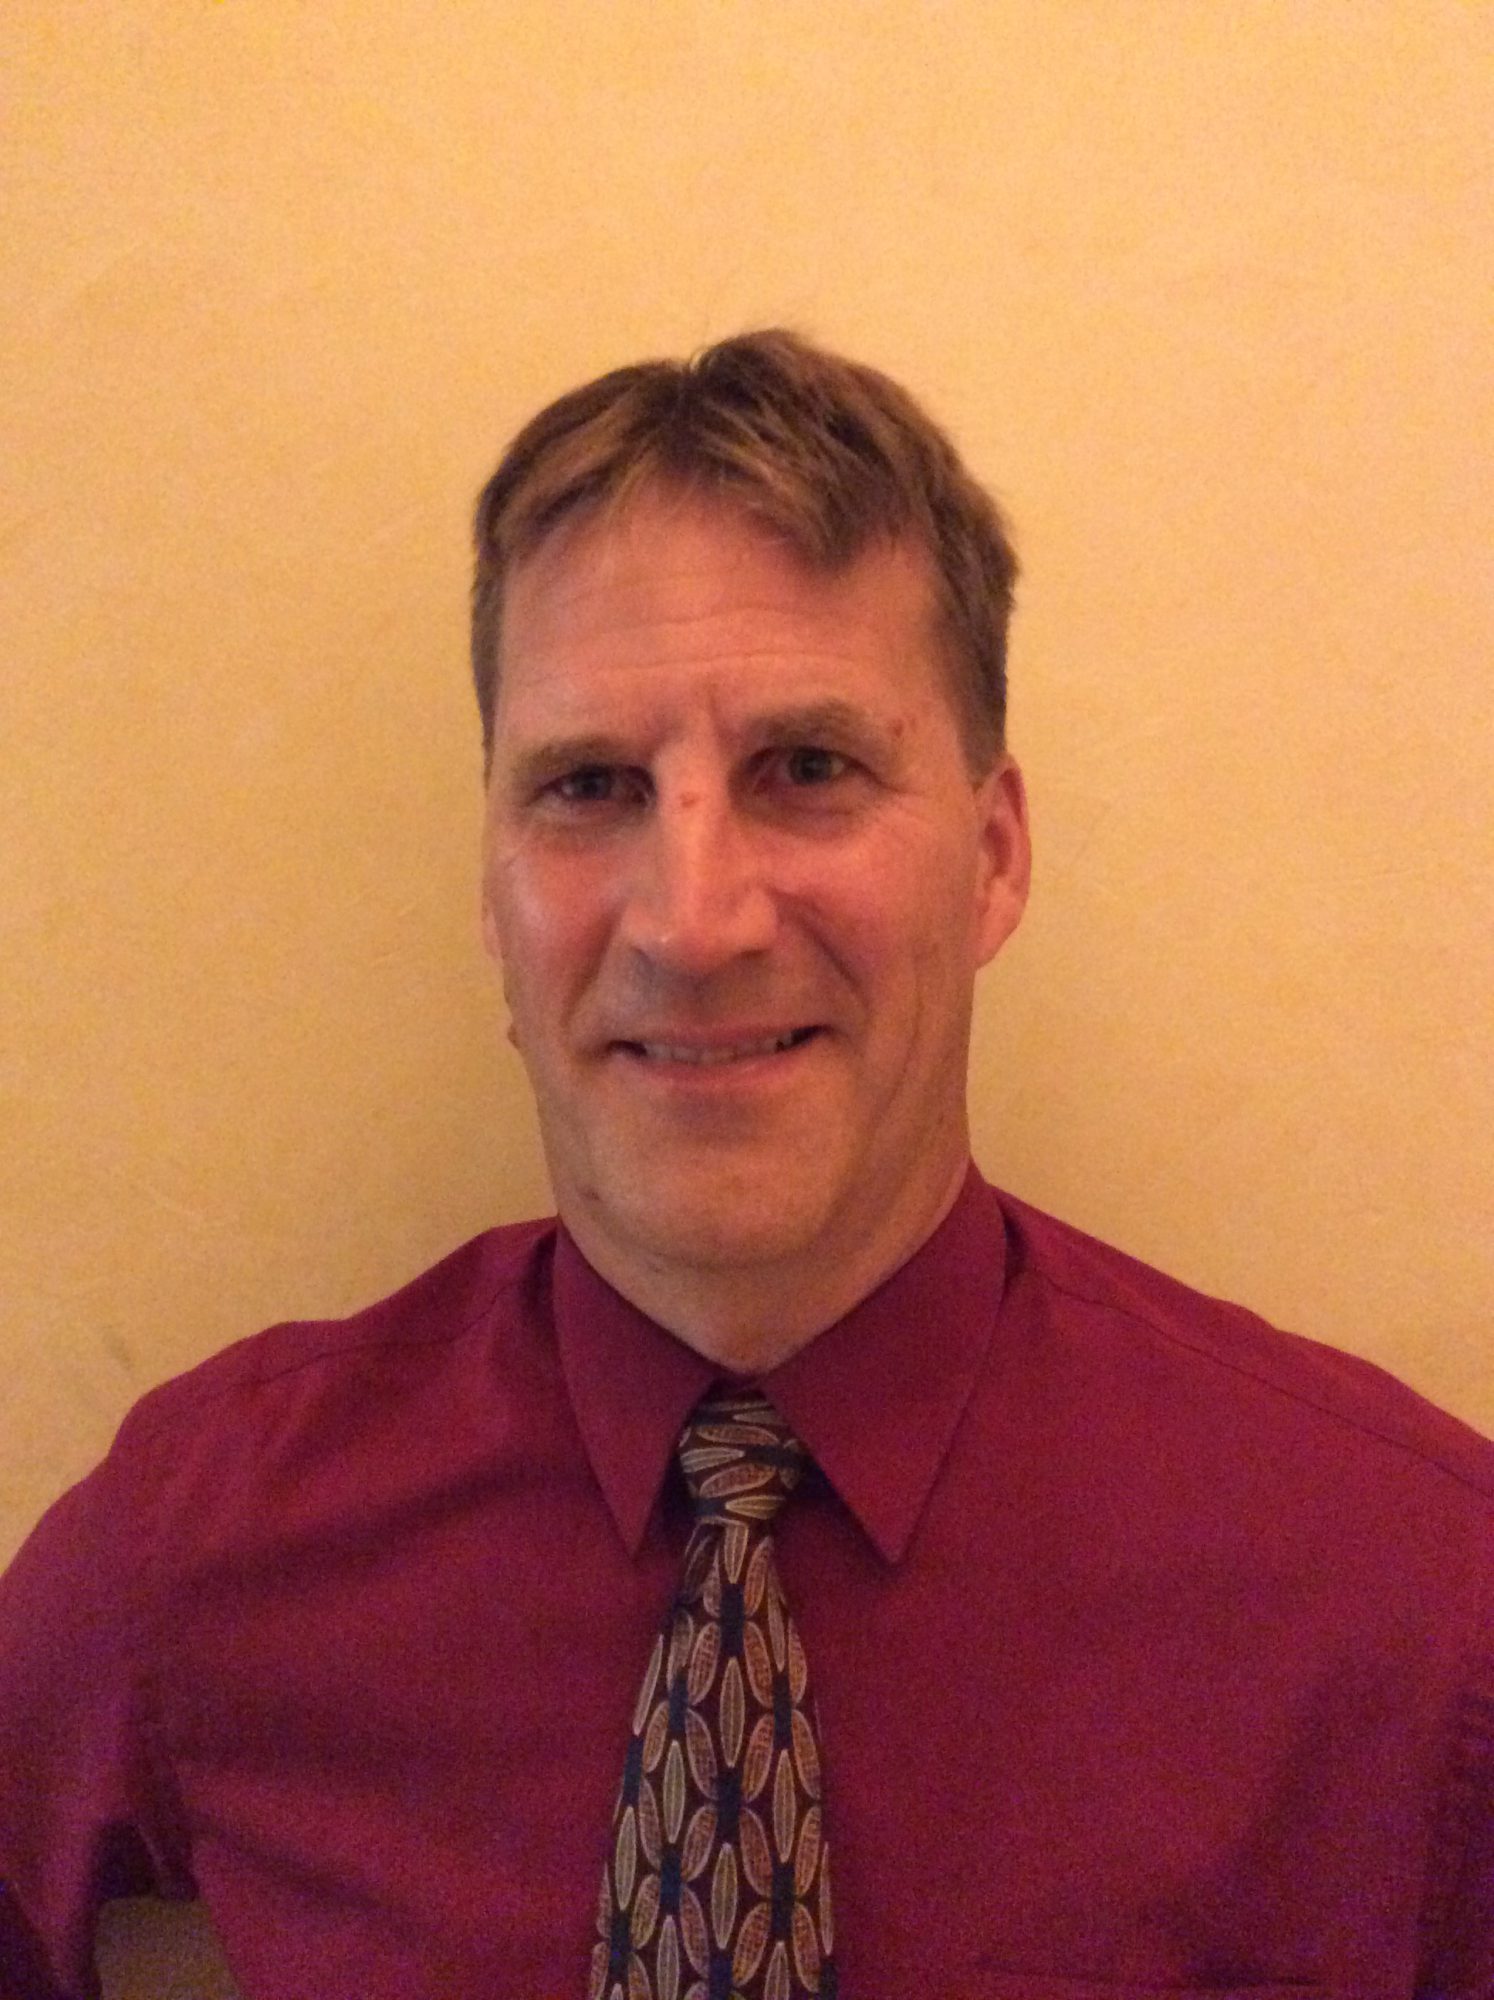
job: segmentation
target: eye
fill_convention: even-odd
[[[604,802],[612,798],[616,785],[617,773],[609,767],[597,765],[583,767],[554,781],[550,788],[554,795],[569,803],[585,803]]]
[[[549,782],[543,795],[560,807],[584,808],[632,803],[638,796],[641,786],[640,774],[616,766],[601,764],[582,765]]]
[[[784,774],[790,784],[797,787],[816,787],[831,783],[847,774],[851,768],[850,760],[842,754],[816,745],[800,745],[784,751],[782,766]]]

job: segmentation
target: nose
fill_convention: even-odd
[[[703,979],[741,958],[768,949],[778,920],[756,830],[743,819],[726,790],[699,783],[660,792],[640,834],[619,925],[622,940],[658,970],[689,979]]]

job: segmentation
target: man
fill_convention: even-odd
[[[7,1996],[87,1994],[93,1912],[111,1894],[202,1895],[246,1997],[855,1995],[1494,1994],[1494,1449],[1375,1370],[1200,1297],[985,1186],[969,1165],[964,1085],[974,976],[1020,919],[1029,869],[1024,792],[1003,740],[1005,629],[1015,565],[999,518],[941,435],[893,383],[779,333],[604,377],[545,411],[519,436],[479,504],[473,657],[489,755],[484,920],[536,1097],[560,1221],[497,1229],[350,1322],[272,1328],[143,1400],[103,1466],[37,1530],[0,1596],[0,1958]]]

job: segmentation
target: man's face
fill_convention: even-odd
[[[1026,891],[1027,851],[1020,778],[1009,762],[973,782],[931,636],[930,588],[924,558],[909,548],[878,547],[838,576],[813,571],[734,510],[694,498],[654,492],[615,519],[564,526],[515,572],[507,598],[485,848],[485,938],[502,965],[515,1041],[531,1075],[559,1211],[593,1262],[621,1288],[642,1268],[805,1267],[887,1245],[890,1270],[952,1199],[968,1155],[964,1092],[974,973],[1015,927]]]

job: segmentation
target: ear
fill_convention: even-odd
[[[1025,787],[1019,767],[1011,757],[1003,755],[977,788],[975,798],[980,840],[974,921],[977,966],[983,966],[993,959],[1016,928],[1025,909],[1030,881],[1031,852]]]

